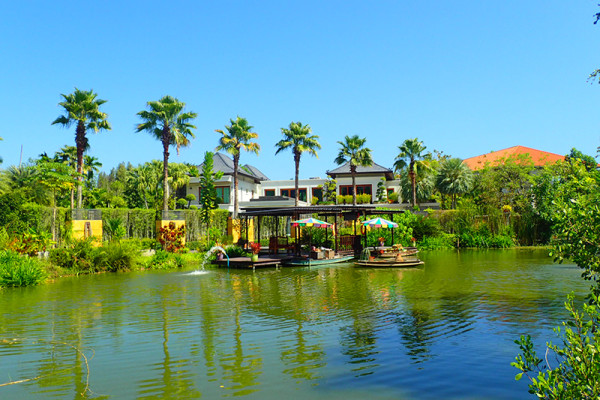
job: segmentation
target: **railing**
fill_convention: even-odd
[[[161,218],[161,220],[185,220],[185,212],[181,210],[172,210],[164,211],[164,210],[159,213],[159,215]]]
[[[101,210],[95,209],[71,209],[71,220],[102,220],[102,215]]]

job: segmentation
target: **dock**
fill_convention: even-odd
[[[279,268],[282,264],[282,258],[265,258],[259,257],[257,261],[253,262],[250,257],[234,257],[229,259],[229,268],[250,269],[262,268],[267,267],[274,267]],[[211,263],[215,264],[220,267],[228,267],[228,260],[225,258],[221,260],[216,260]]]

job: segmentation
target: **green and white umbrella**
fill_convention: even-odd
[[[379,218],[376,218],[365,221],[362,222],[362,225],[366,227],[377,228],[397,228],[398,224],[388,220],[381,218],[377,217]]]

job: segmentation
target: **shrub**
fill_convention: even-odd
[[[36,259],[24,256],[21,256],[14,252],[8,251],[0,251],[0,286],[7,287],[18,287],[36,285],[44,281],[46,274],[40,262]]]
[[[352,196],[348,195],[345,196],[340,194],[336,197],[338,205],[339,204],[352,204]]]
[[[243,257],[248,256],[249,253],[244,250],[241,246],[233,245],[229,245],[225,247],[226,255],[231,258],[234,257]]]
[[[413,235],[417,240],[421,241],[425,237],[431,236],[435,236],[441,233],[441,227],[438,219],[431,216],[418,215],[413,225]]]
[[[357,204],[370,204],[372,196],[369,194],[357,194]],[[350,203],[352,203],[352,199],[351,198]]]
[[[398,193],[394,192],[390,192],[392,193],[388,193],[387,197],[389,202],[392,203],[397,203],[399,198],[399,197]]]
[[[169,269],[180,268],[184,266],[183,258],[179,254],[175,254],[162,250],[157,250],[154,255],[147,264],[146,267],[150,269]]]
[[[158,239],[163,247],[163,249],[169,252],[180,252],[184,248],[183,243],[185,236],[185,224],[177,227],[175,223],[171,221],[168,225],[161,228],[159,232]]]
[[[30,228],[26,231],[15,235],[7,244],[7,248],[20,254],[24,254],[34,256],[41,252],[46,251],[47,247],[52,243],[50,234],[46,232],[36,232],[34,229]]]
[[[124,243],[110,243],[96,250],[94,257],[94,265],[97,270],[108,271],[112,272],[119,271],[128,271],[134,269],[137,263],[137,258],[138,252],[133,245]]]
[[[546,343],[545,361],[537,357],[530,335],[524,336],[514,342],[520,346],[521,353],[511,365],[521,371],[516,376],[516,380],[520,380],[524,374],[531,382],[529,386],[529,393],[534,394],[539,398],[550,399],[598,399],[600,395],[600,359],[598,355],[600,351],[600,315],[598,306],[599,298],[592,295],[592,305],[583,304],[582,311],[577,310],[574,305],[574,297],[572,292],[568,297],[564,307],[570,312],[570,319],[563,323],[563,331],[559,326],[553,330],[559,336],[563,346]],[[554,357],[549,358],[556,361],[553,368],[548,362],[548,355],[553,353]]]
[[[419,241],[419,248],[425,250],[448,249],[452,249],[456,247],[456,235],[452,234],[441,233],[440,235],[436,236],[427,236]]]
[[[92,238],[86,238],[88,239],[74,240],[67,247],[50,250],[50,261],[54,264],[62,268],[64,268],[76,273],[91,273],[97,271],[96,266],[94,264],[95,250],[92,244]]]

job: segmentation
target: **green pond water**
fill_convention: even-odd
[[[188,271],[142,272],[65,278],[38,287],[0,290],[0,385],[18,380],[23,382],[0,387],[0,399],[214,399],[236,397],[255,399],[528,399],[526,380],[514,381],[516,370],[509,365],[519,350],[513,342],[521,334],[530,333],[538,345],[557,338],[552,330],[566,315],[563,305],[567,292],[574,291],[581,302],[588,286],[576,266],[554,264],[543,250],[500,250],[496,251],[449,251],[421,252],[425,265],[419,269],[385,269],[355,268],[351,263],[317,268],[287,268],[250,271],[207,268],[206,274],[192,275]]]

